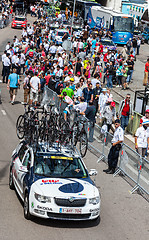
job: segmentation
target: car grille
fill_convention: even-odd
[[[58,206],[73,207],[81,207],[85,206],[86,202],[86,198],[78,199],[73,199],[73,201],[68,200],[70,199],[55,198],[55,202]]]
[[[85,220],[89,219],[91,215],[90,213],[88,214],[67,214],[57,213],[47,212],[47,216],[50,218],[57,219],[61,219],[61,220],[65,219],[70,220]]]

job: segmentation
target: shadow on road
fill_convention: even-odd
[[[6,176],[7,170],[9,166],[9,163],[8,163],[1,169],[0,170],[0,180]]]
[[[76,229],[85,228],[89,228],[98,226],[100,223],[100,217],[98,220],[82,221],[77,221],[61,220],[45,219],[35,218],[35,217],[31,220],[35,223],[39,225],[50,227],[59,228],[78,228]]]

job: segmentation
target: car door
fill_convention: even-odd
[[[25,176],[28,172],[29,166],[30,166],[31,158],[31,154],[30,149],[27,149],[27,150],[24,155],[23,159],[18,171],[18,182],[21,196],[23,199],[23,181]]]
[[[22,162],[25,154],[28,148],[27,146],[23,144],[19,150],[17,155],[14,161],[13,170],[12,168],[13,172],[13,180],[16,187],[16,189],[19,195],[21,194],[20,189],[20,185],[19,181],[20,177],[20,167],[22,166]]]

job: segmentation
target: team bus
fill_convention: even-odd
[[[88,14],[88,21],[87,19],[88,25],[92,28],[96,27],[100,28],[103,27],[111,31],[112,33],[112,39],[114,43],[119,44],[126,44],[129,39],[133,37],[134,27],[134,21],[133,17],[113,10],[105,7],[95,6],[94,6],[90,8]]]

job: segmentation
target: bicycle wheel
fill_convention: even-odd
[[[74,123],[72,129],[72,139],[71,139],[73,147],[74,146],[76,146],[78,141],[78,128],[76,123]]]
[[[84,157],[86,154],[88,147],[88,142],[87,133],[86,132],[82,132],[80,135],[80,139],[79,146],[81,157]]]
[[[20,115],[17,120],[16,127],[17,135],[19,139],[23,139],[25,134],[25,130],[24,126],[25,120],[24,115]]]
[[[60,136],[61,140],[61,143],[65,143],[63,142],[68,143],[69,143],[70,139],[70,128],[68,123],[66,122],[64,122],[61,127],[61,138]]]

